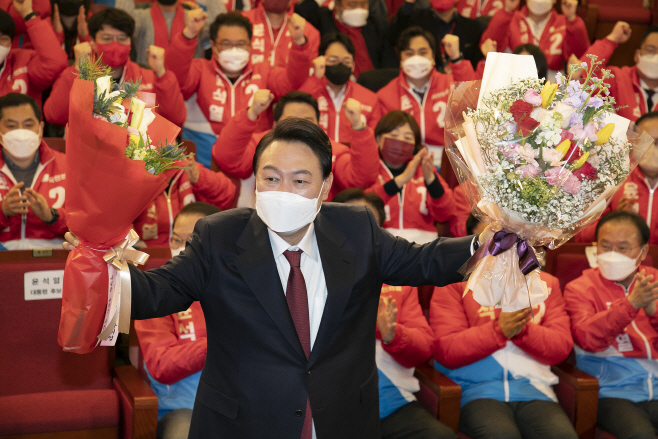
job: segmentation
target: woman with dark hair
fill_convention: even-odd
[[[514,49],[513,53],[523,55],[532,55],[534,59],[537,69],[538,74],[538,78],[547,78],[548,71],[548,67],[546,58],[541,48],[536,45],[528,43],[521,45]]]
[[[447,184],[438,174],[433,164],[434,157],[421,143],[420,129],[413,116],[398,109],[388,113],[380,120],[375,129],[375,135],[381,158],[378,182],[367,190],[380,196],[385,203],[386,218],[383,227],[394,234],[419,243],[430,242],[438,237],[435,222],[444,222],[449,220],[454,210],[454,203],[452,191]]]

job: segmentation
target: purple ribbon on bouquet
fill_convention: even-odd
[[[523,274],[527,275],[540,266],[533,249],[526,241],[519,238],[516,234],[500,231],[495,233],[493,237],[484,245],[480,246],[468,261],[466,273],[470,273],[477,263],[487,255],[496,256],[510,249],[516,242],[517,246],[517,252],[519,260],[519,267]]]

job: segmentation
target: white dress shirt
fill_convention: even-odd
[[[312,350],[320,325],[328,293],[313,223],[311,223],[306,233],[300,242],[295,246],[291,246],[278,235],[268,228],[268,232],[275,261],[285,295],[290,271],[290,265],[283,252],[287,250],[295,251],[302,250],[300,265],[301,270],[305,281],[308,299],[310,334],[310,345]],[[315,427],[313,422],[313,439],[316,439]]]

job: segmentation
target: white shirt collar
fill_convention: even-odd
[[[640,85],[641,87],[646,90],[651,90],[655,93],[658,92],[658,90],[654,89],[652,89],[647,85],[645,81],[640,78],[639,77]]]
[[[314,231],[314,224],[311,223],[305,235],[297,245],[292,246],[277,234],[268,228],[267,230],[269,235],[274,257],[275,259],[282,255],[285,250],[295,250],[300,249],[308,256],[317,262],[318,260],[318,249]]]

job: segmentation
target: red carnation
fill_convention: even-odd
[[[529,116],[533,109],[533,105],[526,102],[522,100],[516,100],[509,109],[512,114],[515,122],[519,123],[520,119],[526,116]]]
[[[563,160],[567,160],[567,163],[571,163],[579,159],[582,155],[582,150],[578,145],[578,144],[572,141],[571,140],[571,145],[568,151],[567,152],[564,156]]]
[[[518,122],[518,128],[521,132],[522,136],[526,136],[530,133],[534,131],[541,123],[533,118],[528,116],[523,116]]]
[[[592,180],[596,179],[597,171],[590,163],[587,162],[586,161],[582,167],[572,172],[572,173],[578,180],[582,180],[587,179]]]

